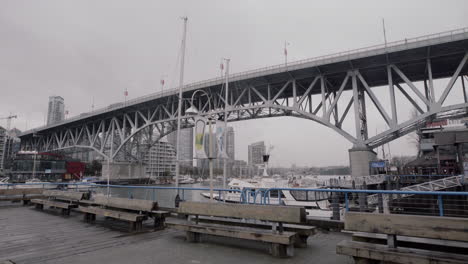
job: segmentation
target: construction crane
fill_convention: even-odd
[[[16,118],[17,118],[17,115],[12,115],[10,112],[10,115],[6,117],[0,118],[0,120],[7,119],[7,126],[6,128],[8,132],[10,129],[11,123],[11,119]]]

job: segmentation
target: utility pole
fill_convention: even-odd
[[[287,46],[291,44],[290,43],[286,41],[285,40],[284,46],[284,50],[285,62],[285,66],[287,66],[287,54],[288,56]]]
[[[224,59],[226,63],[225,82],[225,97],[224,118],[224,144],[226,155],[223,166],[223,189],[226,189],[227,167],[228,168],[227,164],[229,160],[229,156],[227,154],[227,142],[228,144],[227,135],[227,127],[228,117],[227,119],[228,114],[228,110],[229,104],[228,105],[229,95],[229,67],[230,59]]]
[[[186,43],[186,38],[187,22],[188,18],[186,17],[182,17],[182,18],[184,22],[183,30],[183,34],[181,52],[181,64],[179,84],[179,88],[178,109],[177,123],[176,150],[176,179],[175,184],[177,188],[179,185],[180,163],[180,146],[181,122],[182,100],[182,95],[184,72],[185,47]]]
[[[382,19],[383,33],[384,37],[385,49],[387,48],[387,41],[386,34],[385,21],[383,17]]]

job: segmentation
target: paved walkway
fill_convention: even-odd
[[[226,264],[269,263],[321,263],[325,264],[346,263],[353,263],[353,259],[335,254],[335,245],[342,240],[350,238],[345,234],[332,232],[328,233],[319,233],[309,239],[309,247],[304,249],[295,249],[295,257],[285,259],[278,259],[269,255],[267,245],[258,242],[214,237],[204,238],[205,243],[186,243],[184,233],[168,229],[156,232],[151,231],[151,221],[145,225],[146,231],[138,234],[130,234],[125,231],[128,226],[120,222],[98,218],[96,224],[89,224],[82,221],[81,213],[73,212],[70,217],[61,216],[58,211],[50,210],[38,211],[32,207],[26,207],[14,205],[0,204],[0,260],[10,260],[16,263],[185,263],[197,264],[201,263]]]

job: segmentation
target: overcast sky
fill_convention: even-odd
[[[71,116],[91,110],[93,100],[96,109],[124,99],[123,90],[128,89],[130,99],[161,90],[160,77],[165,76],[167,87],[175,87],[178,81],[178,55],[182,31],[181,16],[188,16],[188,23],[185,83],[212,78],[220,75],[219,66],[221,57],[231,58],[231,72],[239,72],[284,62],[283,48],[285,40],[291,44],[288,48],[289,61],[303,59],[383,43],[382,18],[385,18],[388,41],[404,39],[468,26],[468,1],[233,1],[144,1],[90,0],[70,1],[64,0],[48,1],[0,0],[0,117],[6,116],[11,112],[19,116],[12,124],[22,130],[44,125],[49,94],[64,96],[66,108]],[[275,146],[272,156],[272,164],[287,166],[292,164],[314,166],[348,164],[348,150],[352,145],[335,132],[312,121],[285,117],[233,123],[236,135],[236,158],[247,159],[247,145],[253,142],[263,140]],[[406,137],[389,144],[392,154],[414,154],[415,150]],[[385,129],[384,122],[378,118],[376,111],[369,105],[369,134]],[[398,98],[400,116],[408,116],[411,108]],[[1,120],[0,125],[5,126],[6,122]],[[456,100],[456,95],[447,101]],[[445,80],[435,84],[445,84]]]

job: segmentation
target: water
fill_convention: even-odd
[[[177,190],[173,189],[158,189],[136,188],[129,188],[124,187],[120,188],[110,188],[111,196],[115,197],[128,198],[150,200],[156,201],[160,207],[175,207],[175,198],[177,194]],[[179,195],[181,199],[188,201],[207,201],[209,200],[201,195],[202,192],[209,192],[209,190],[179,190]],[[202,183],[188,184],[179,185],[179,187],[186,188],[205,188],[209,189],[209,182]],[[102,187],[98,189],[95,191],[102,194],[107,194],[107,187]],[[214,184],[214,188],[222,188],[222,184],[215,182]],[[175,185],[151,185],[149,186],[171,187],[175,187]]]

